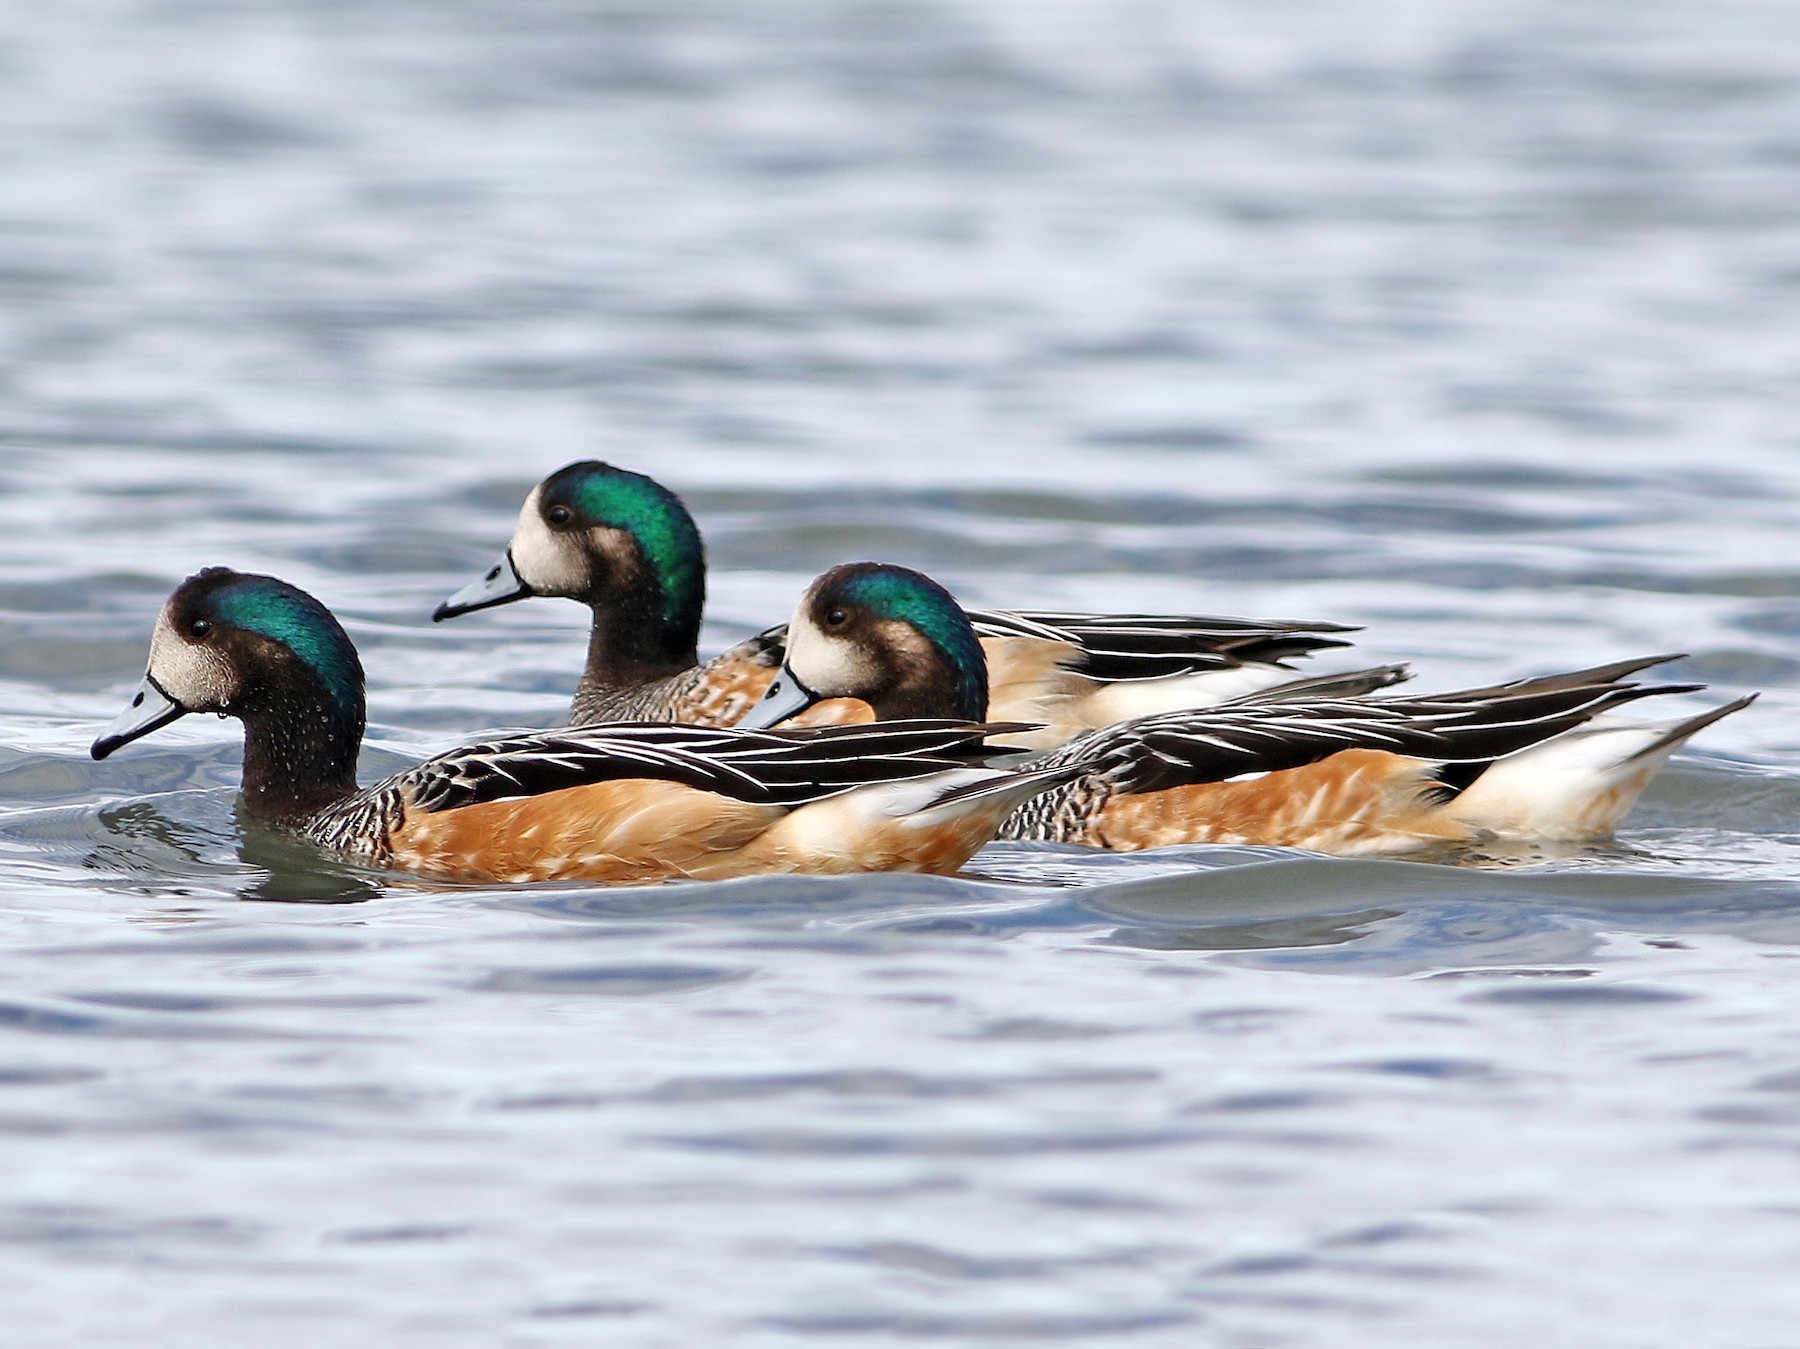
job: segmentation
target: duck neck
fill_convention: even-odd
[[[987,691],[984,667],[971,677],[962,677],[942,655],[929,662],[903,662],[893,669],[891,678],[882,689],[872,692],[867,698],[878,721],[916,718],[951,718],[972,721],[984,721],[987,714]]]
[[[246,733],[242,794],[247,812],[255,818],[275,824],[298,824],[324,808],[355,793],[358,753],[365,725],[365,713],[360,690],[348,707],[319,681],[309,679],[260,699],[241,713]]]
[[[688,670],[697,665],[698,613],[673,625],[664,620],[661,594],[654,584],[646,582],[621,595],[609,595],[605,602],[594,604],[586,664],[578,695],[632,688]]]

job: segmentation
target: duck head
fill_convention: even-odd
[[[481,578],[453,594],[433,612],[434,622],[533,596],[572,598],[589,605],[599,617],[614,613],[653,651],[670,658],[691,657],[696,645],[704,601],[704,552],[698,528],[679,497],[651,478],[598,461],[579,461],[560,469],[535,487],[525,500],[511,543],[500,561]]]
[[[245,787],[254,811],[278,815],[354,790],[355,760],[365,723],[364,674],[354,646],[336,619],[312,596],[277,578],[213,566],[186,580],[166,602],[154,626],[146,675],[125,711],[92,743],[91,754],[97,760],[191,712],[212,712],[241,719],[246,725]]]
[[[979,640],[957,601],[940,585],[917,571],[887,564],[857,563],[837,567],[816,578],[801,600],[788,627],[786,656],[779,678],[740,724],[751,728],[772,726],[825,698],[852,697],[869,703],[880,721],[911,717],[955,717],[979,722],[986,716],[988,692],[986,659]]]

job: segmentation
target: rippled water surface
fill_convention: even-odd
[[[1782,4],[1508,0],[598,3],[62,0],[0,15],[0,1283],[9,1345],[1067,1344],[1173,1346],[1776,1346],[1800,1315],[1800,557],[1800,9]],[[526,604],[432,628],[430,606],[489,563],[527,486],[567,460],[601,455],[682,490],[710,540],[713,646],[781,618],[808,576],[852,556],[926,565],[973,603],[1294,615],[1363,623],[1366,659],[1414,661],[1423,687],[1479,682],[1652,651],[1689,651],[1674,673],[1763,701],[1712,729],[1657,782],[1612,848],[1463,868],[1206,847],[1130,856],[996,846],[962,879],[754,880],[649,890],[432,888],[354,872],[236,827],[236,728],[194,717],[100,765],[85,748],[136,680],[154,610],[179,578],[209,562],[280,573],[342,613],[371,672],[370,777],[487,728],[559,719],[582,651],[575,605]]]

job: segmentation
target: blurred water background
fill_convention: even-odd
[[[1800,6],[1744,0],[1208,0],[599,1],[59,0],[0,13],[0,1289],[7,1345],[629,1345],[1666,1346],[1792,1345],[1800,1309],[1800,707]],[[1692,652],[1674,673],[1765,699],[1709,732],[1653,789],[1613,847],[1482,870],[1204,848],[1125,857],[1009,845],[984,852],[971,879],[766,880],[637,891],[391,885],[241,837],[232,819],[237,729],[193,718],[99,766],[85,748],[136,680],[156,606],[201,564],[271,571],[313,590],[346,619],[372,675],[369,776],[493,726],[556,722],[582,655],[575,605],[525,604],[433,629],[430,606],[490,562],[531,482],[590,455],[652,473],[686,494],[711,545],[713,646],[782,618],[812,573],[850,557],[923,564],[973,603],[1325,617],[1366,624],[1365,659],[1414,661],[1426,689],[1663,650]]]

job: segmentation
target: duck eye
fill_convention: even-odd
[[[826,624],[834,627],[843,625],[849,619],[846,611],[840,608],[834,608],[825,615]]]
[[[213,625],[207,620],[202,618],[193,620],[188,626],[188,630],[191,636],[198,639],[204,639],[211,631]]]
[[[570,523],[573,518],[573,512],[568,506],[559,504],[550,507],[546,513],[546,518],[553,526],[564,526]]]

